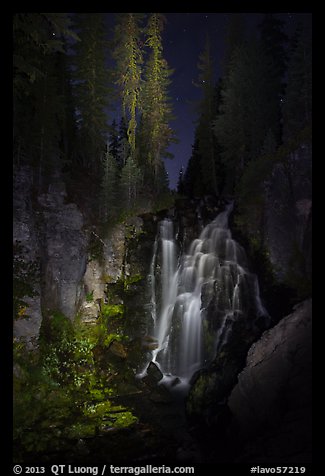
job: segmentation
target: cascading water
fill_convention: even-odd
[[[151,269],[151,303],[153,323],[153,334],[157,341],[157,349],[153,351],[152,360],[158,363],[165,374],[177,375],[187,382],[196,370],[203,366],[206,361],[213,358],[227,342],[234,322],[249,317],[257,318],[268,315],[260,299],[257,277],[248,271],[246,255],[242,247],[232,238],[228,225],[228,219],[233,207],[232,203],[203,229],[199,238],[193,241],[187,254],[183,254],[177,262],[177,246],[175,240],[172,220],[166,219],[159,223],[159,248],[156,240]],[[159,270],[160,278],[159,284],[155,276],[155,271]],[[157,255],[160,251],[160,267],[157,263]]]

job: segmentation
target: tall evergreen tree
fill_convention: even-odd
[[[77,39],[70,28],[70,23],[66,13],[16,13],[13,20],[14,48],[13,62],[14,66],[14,138],[15,164],[27,162],[36,166],[38,171],[38,183],[40,188],[44,176],[50,174],[54,169],[62,166],[61,157],[66,150],[64,146],[67,137],[66,122],[69,112],[67,107],[69,93],[65,87],[68,83],[68,74],[66,65],[65,46],[67,37]]]
[[[124,167],[127,161],[127,159],[130,155],[130,145],[128,139],[127,128],[128,130],[127,125],[124,117],[122,117],[119,126],[119,133],[118,137],[119,143],[119,158],[120,168]]]
[[[213,61],[211,56],[209,39],[207,37],[205,49],[200,56],[198,65],[199,71],[199,85],[202,90],[202,99],[200,103],[200,116],[197,130],[198,154],[200,158],[200,169],[202,178],[202,182],[206,193],[211,193],[218,194],[216,170],[216,150],[215,137],[212,128],[212,123],[215,118],[217,110],[214,83]]]
[[[297,29],[291,51],[288,68],[287,83],[284,99],[283,107],[284,129],[284,136],[285,140],[292,138],[306,126],[311,124],[312,96],[312,53],[311,32],[303,29],[300,24]]]
[[[114,220],[117,216],[118,212],[119,196],[119,183],[117,165],[115,159],[109,151],[109,146],[107,151],[103,158],[102,165],[101,185],[100,202],[100,216],[103,221],[106,222],[110,220]]]
[[[168,67],[166,60],[163,57],[163,51],[161,34],[163,30],[165,19],[163,15],[159,13],[152,13],[149,18],[147,26],[145,30],[146,38],[145,44],[148,49],[148,56],[145,67],[144,74],[144,81],[141,93],[141,134],[145,137],[145,141],[142,141],[142,147],[139,154],[143,164],[149,164],[153,172],[154,179],[156,180],[161,166],[162,157],[166,156],[167,149],[173,137],[173,132],[169,124],[172,117],[172,113],[171,106],[168,95],[168,87],[170,83],[170,76],[172,72]]]
[[[201,158],[198,149],[198,133],[197,128],[195,132],[194,144],[192,147],[192,153],[187,166],[184,176],[183,181],[184,193],[189,196],[199,197],[205,193],[201,176]]]
[[[125,210],[131,210],[135,208],[137,204],[140,189],[141,185],[141,174],[135,160],[130,156],[122,170],[121,179],[121,192],[123,208]]]
[[[267,72],[267,80],[265,83],[265,88],[267,92],[269,104],[273,104],[274,110],[274,123],[269,125],[272,130],[278,144],[281,142],[281,108],[284,92],[284,84],[287,58],[286,47],[288,38],[284,31],[284,23],[271,14],[265,14],[264,18],[259,26],[260,30],[261,46],[265,56]]]
[[[237,47],[238,47],[244,42],[245,38],[245,21],[243,13],[233,13],[228,16],[228,22],[226,26],[225,43],[225,51],[222,63],[223,69],[223,76],[227,77],[232,59],[232,57]]]
[[[109,151],[119,168],[120,167],[121,168],[119,148],[120,143],[119,142],[119,134],[116,120],[114,119],[111,124],[109,131]]]
[[[228,191],[233,191],[234,187],[238,181],[247,163],[259,155],[268,131],[276,121],[276,109],[273,102],[268,102],[268,71],[265,56],[260,44],[253,39],[236,48],[231,61],[229,73],[222,92],[222,101],[219,113],[215,121],[214,128],[218,143],[222,146],[222,158],[227,170]]]
[[[114,48],[113,55],[116,62],[116,69],[115,81],[119,89],[122,101],[123,115],[127,123],[127,133],[130,149],[131,156],[135,157],[136,142],[137,112],[139,105],[139,97],[141,86],[141,70],[143,62],[141,44],[141,32],[140,23],[142,15],[135,13],[122,13],[117,16],[117,22],[115,28]]]
[[[105,108],[109,105],[110,81],[111,77],[105,63],[107,43],[105,36],[106,34],[103,16],[101,13],[78,13],[75,18],[76,28],[81,41],[75,44],[74,48],[75,52],[74,61],[74,90],[76,101],[76,111],[77,119],[80,135],[80,148],[79,153],[82,158],[83,165],[92,168],[96,170],[99,163],[101,155],[105,149],[107,130],[107,120]]]

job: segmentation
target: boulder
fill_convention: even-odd
[[[158,383],[163,377],[163,375],[159,368],[157,364],[151,361],[147,368],[147,375],[143,378],[143,382],[149,386],[150,387],[156,387]]]

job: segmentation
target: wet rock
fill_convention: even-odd
[[[172,381],[170,385],[171,387],[175,387],[177,385],[181,383],[181,381],[179,377],[175,377]]]
[[[104,263],[103,270],[103,275],[104,279],[107,278],[107,282],[116,282],[122,275],[124,258],[125,256],[125,238],[126,230],[124,224],[117,224],[106,239],[104,237],[103,258]]]
[[[92,325],[96,325],[97,323],[99,312],[99,307],[97,302],[84,302],[81,307],[80,310],[81,322],[87,324]]]
[[[108,350],[113,354],[118,357],[124,360],[125,359],[127,358],[127,352],[123,344],[122,343],[115,340],[113,340],[109,346]]]
[[[93,299],[95,301],[104,297],[105,285],[103,278],[103,267],[97,260],[93,259],[88,261],[85,273],[83,279],[86,290],[86,293],[92,293]]]
[[[150,363],[147,369],[147,373],[148,377],[156,382],[159,382],[163,377],[163,375],[157,364],[153,363],[155,362],[150,362]]]
[[[144,383],[150,387],[155,388],[160,380],[163,378],[163,375],[159,368],[157,364],[153,362],[150,362],[149,366],[147,368],[147,374],[142,380]]]
[[[141,341],[141,346],[142,344],[143,349],[148,350],[154,350],[158,348],[159,344],[158,345],[158,340],[154,337],[147,335],[143,337]]]

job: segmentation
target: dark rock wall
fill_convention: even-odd
[[[311,155],[312,154],[311,145],[303,144],[300,148],[290,155],[285,162],[275,165],[270,180],[266,183],[265,204],[266,215],[264,225],[264,233],[266,245],[276,278],[279,282],[292,281],[294,275],[306,273],[310,279],[311,263],[310,257],[311,251],[311,222],[312,200]]]
[[[87,236],[83,228],[84,223],[83,216],[75,203],[65,203],[65,186],[63,182],[51,183],[48,193],[38,196],[38,202],[40,206],[41,220],[42,282],[42,307],[44,311],[56,309],[60,311],[69,318],[73,319],[80,304],[83,294],[82,279],[86,269],[87,249]]]
[[[238,377],[238,383],[233,389],[228,400],[228,405],[233,417],[230,433],[231,438],[235,438],[240,449],[238,460],[243,461],[254,461],[254,465],[260,462],[267,463],[277,462],[282,463],[300,464],[311,460],[311,358],[312,302],[308,300],[296,306],[294,311],[283,319],[273,328],[265,332],[262,336],[249,350],[245,367]]]
[[[41,292],[40,277],[39,273],[41,264],[39,235],[37,227],[37,218],[34,213],[32,199],[32,170],[28,167],[22,167],[14,174],[13,191],[13,238],[14,244],[20,248],[17,258],[27,265],[35,264],[35,268],[39,271],[32,281],[30,276],[22,277],[32,286],[35,296],[24,296],[23,299],[27,306],[28,310],[25,311],[28,316],[14,321],[13,334],[15,338],[24,338],[28,346],[33,347],[38,337],[42,319],[41,306]],[[19,274],[24,273],[19,270]]]

